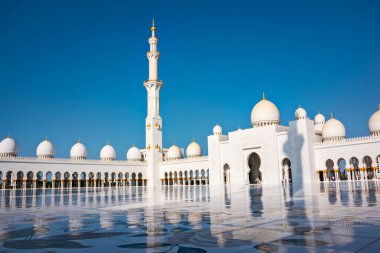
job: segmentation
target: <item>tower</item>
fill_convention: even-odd
[[[159,164],[162,159],[162,120],[160,116],[159,105],[159,96],[160,90],[163,84],[162,81],[158,80],[158,61],[160,54],[157,50],[157,45],[158,39],[155,35],[156,27],[153,19],[151,30],[152,34],[148,41],[150,45],[150,49],[147,53],[147,57],[149,61],[149,79],[144,82],[144,85],[147,90],[147,98],[148,102],[147,107],[146,130],[146,160],[148,164],[148,186],[156,186],[160,185],[160,181]]]

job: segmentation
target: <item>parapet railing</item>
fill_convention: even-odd
[[[92,163],[117,164],[146,165],[146,161],[138,161],[118,160],[111,160],[91,159],[81,159],[61,158],[41,158],[29,156],[9,156],[1,157],[0,155],[0,160],[4,160],[23,161],[28,161],[49,162],[59,162],[80,163]]]
[[[347,138],[339,140],[328,141],[315,143],[315,146],[329,145],[332,144],[347,144],[356,143],[360,143],[368,141],[377,140],[380,142],[380,137],[378,136],[374,136],[370,135],[372,136],[366,136]]]

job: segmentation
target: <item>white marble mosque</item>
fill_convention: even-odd
[[[211,185],[215,186],[230,185],[242,186],[250,184],[257,184],[270,186],[291,185],[299,189],[323,181],[359,181],[380,179],[380,107],[368,121],[369,135],[364,137],[346,138],[345,125],[331,114],[330,118],[326,121],[325,116],[319,113],[312,120],[308,116],[306,110],[300,107],[295,112],[295,119],[284,126],[280,121],[280,112],[276,105],[265,97],[254,106],[250,115],[252,127],[225,133],[220,125],[216,125],[208,139],[208,156],[203,155],[201,146],[194,140],[184,149],[174,145],[168,148],[163,147],[162,137],[165,129],[160,114],[160,93],[163,83],[158,77],[158,62],[160,55],[157,46],[156,28],[153,21],[151,36],[148,40],[150,47],[147,57],[149,61],[149,78],[144,83],[147,93],[148,110],[145,124],[146,132],[146,147],[131,147],[126,154],[126,159],[116,160],[116,151],[109,143],[100,150],[100,159],[94,160],[87,159],[87,151],[85,145],[79,141],[73,145],[70,151],[70,158],[56,158],[53,143],[47,138],[38,145],[35,157],[20,157],[16,140],[9,136],[0,142],[0,188],[5,189],[44,188],[74,188],[130,186],[143,186],[156,187],[162,185]]]

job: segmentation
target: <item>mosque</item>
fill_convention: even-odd
[[[208,156],[202,155],[202,147],[194,140],[184,149],[174,145],[169,148],[163,148],[162,136],[164,128],[160,114],[160,93],[163,83],[158,77],[158,62],[160,55],[157,46],[156,28],[153,21],[151,29],[152,36],[148,39],[150,47],[147,57],[149,61],[149,78],[144,83],[147,93],[148,107],[145,125],[146,131],[146,144],[144,148],[132,147],[126,152],[126,160],[116,160],[116,151],[109,143],[100,150],[100,159],[96,160],[87,159],[87,151],[85,145],[79,141],[73,145],[70,151],[70,158],[56,158],[53,143],[46,138],[37,146],[36,157],[20,157],[17,143],[10,135],[0,142],[0,189],[96,187],[116,187],[143,186],[156,187],[162,185],[212,185],[216,186],[256,184],[274,186],[291,184],[298,189],[323,181],[354,180],[380,180],[380,107],[369,119],[369,136],[346,139],[345,124],[332,116],[326,121],[323,115],[319,113],[311,121],[302,107],[295,110],[295,119],[286,126],[280,124],[280,112],[274,103],[264,97],[253,108],[250,116],[252,127],[248,129],[239,129],[233,132],[223,133],[221,125],[216,125],[208,139]]]

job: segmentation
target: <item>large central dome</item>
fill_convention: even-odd
[[[258,127],[270,125],[279,124],[280,120],[280,114],[278,109],[275,104],[268,100],[263,95],[263,99],[254,106],[251,113],[251,123],[253,127]]]

